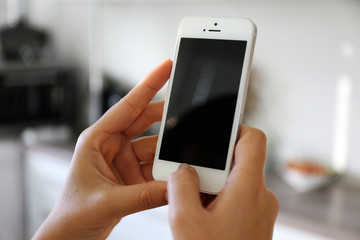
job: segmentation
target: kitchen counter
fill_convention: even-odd
[[[356,239],[360,239],[360,182],[349,178],[344,177],[330,185],[319,190],[308,193],[297,193],[289,186],[275,173],[266,174],[266,179],[268,187],[276,194],[279,200],[280,206],[278,221],[284,224],[322,235],[334,239],[349,240]]]
[[[324,188],[308,193],[299,193],[295,191],[289,186],[275,173],[270,173],[266,175],[266,184],[279,198],[280,207],[277,224],[290,227],[301,230],[304,232],[313,233],[322,237],[310,239],[332,239],[351,240],[360,239],[360,182],[350,178],[343,177]],[[45,155],[46,162],[42,162],[37,166],[43,168],[47,161],[50,165],[53,161],[53,174],[49,169],[40,173],[49,175],[48,178],[54,178],[55,175],[59,175],[59,182],[63,183],[66,176],[66,169],[68,169],[74,147],[74,142],[70,141],[63,144],[56,143],[46,144],[41,143],[33,145],[26,151],[34,156],[27,159],[28,163],[41,160],[40,153]],[[158,231],[171,236],[170,231],[168,226],[162,224],[167,222],[167,208],[161,208],[146,212],[133,215],[123,222],[112,235],[117,236],[116,232],[124,233],[127,228],[127,220],[130,224],[138,222],[143,214],[152,215],[161,222]],[[64,165],[64,170],[61,177],[58,173],[61,165]],[[49,156],[57,157],[57,161],[50,160]],[[48,179],[44,182],[51,183],[52,179]],[[279,232],[279,228],[275,228],[274,233]],[[59,189],[61,189],[61,184],[57,184]],[[57,200],[54,196],[51,202]],[[55,187],[51,186],[52,192]],[[287,237],[279,239],[290,239]],[[39,173],[34,176],[39,176]],[[165,232],[164,228],[168,229]],[[156,218],[160,214],[161,216]]]

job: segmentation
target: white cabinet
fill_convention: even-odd
[[[0,139],[0,239],[4,239],[21,240],[23,237],[23,229],[22,194],[22,190],[21,159],[20,148],[16,139]]]
[[[69,169],[72,156],[72,152],[61,148],[38,144],[39,145],[33,145],[27,148],[24,153],[25,185],[25,197],[26,201],[25,205],[26,213],[26,239],[30,239],[35,233],[41,224],[45,219],[47,217],[59,196],[66,179],[67,173]]]

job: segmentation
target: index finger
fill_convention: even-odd
[[[153,70],[149,74],[146,78],[137,85],[123,98],[120,101],[104,114],[104,115],[96,124],[101,126],[102,130],[111,133],[120,132],[126,129],[133,123],[143,110],[146,106],[153,98],[158,91],[162,88],[169,78],[171,70],[172,65],[172,61],[170,59],[166,59],[166,60]]]
[[[241,127],[240,138],[236,146],[235,151],[235,164],[230,176],[236,178],[238,177],[245,178],[248,180],[256,181],[262,178],[264,174],[263,174],[266,157],[266,145],[267,143],[266,136],[261,130],[242,125]]]
[[[264,176],[264,168],[266,156],[266,136],[262,131],[246,126],[242,125],[241,129],[240,138],[236,146],[235,153],[235,164],[229,176],[225,187],[224,188],[224,195],[228,195],[229,198],[237,202],[239,198],[244,196],[249,197],[254,194],[257,194],[259,190],[265,187]]]

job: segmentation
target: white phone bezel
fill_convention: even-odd
[[[166,95],[164,108],[156,150],[153,168],[153,179],[167,181],[169,175],[176,170],[181,163],[173,162],[159,159],[160,146],[163,135],[169,100],[171,93],[173,80],[180,42],[181,38],[198,38],[213,39],[236,40],[242,40],[247,41],[247,45],[244,58],[244,62],[240,82],[239,91],[235,113],[228,154],[226,162],[225,170],[221,170],[197,166],[193,166],[196,170],[200,179],[200,192],[215,194],[219,193],[225,184],[228,175],[230,171],[234,148],[239,131],[238,127],[242,120],[245,105],[249,76],[257,31],[255,25],[251,20],[244,18],[230,18],[208,17],[187,17],[182,20],[179,27],[177,38],[173,65]],[[215,31],[208,30],[221,30],[221,32]]]

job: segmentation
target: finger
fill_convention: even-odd
[[[234,204],[237,204],[237,200],[245,195],[248,197],[254,197],[265,187],[264,178],[264,167],[266,156],[266,137],[262,131],[243,125],[241,128],[240,139],[237,144],[235,150],[235,164],[227,180],[226,186],[224,188],[223,195],[231,199]]]
[[[199,179],[195,169],[186,164],[181,164],[176,172],[171,174],[168,180],[168,197],[170,213],[171,216],[176,216],[179,214],[190,212],[196,212],[202,209],[202,204],[200,199],[199,184]]]
[[[154,102],[150,103],[146,106],[144,110],[131,126],[127,129],[125,133],[129,136],[130,139],[136,136],[137,136],[143,132],[156,122],[161,120],[163,111],[164,101],[160,101],[162,102]]]
[[[152,71],[150,73],[147,77],[136,86],[123,98],[109,110],[105,113],[101,119],[96,123],[96,127],[100,128],[103,131],[110,133],[121,132],[126,129],[134,122],[154,96],[159,91],[169,78],[171,70],[172,62],[170,59],[167,59]]]
[[[244,125],[241,126],[240,139],[235,149],[235,165],[241,173],[242,175],[246,174],[246,177],[251,177],[255,180],[264,175],[264,168],[266,156],[266,138],[265,134],[261,130],[253,128]]]
[[[150,182],[148,181],[153,181],[154,179],[152,173],[153,163],[145,163],[141,164],[141,167],[142,173],[145,179],[145,181]]]
[[[166,182],[158,181],[153,181],[151,182],[128,186],[120,186],[116,189],[112,190],[112,194],[110,204],[109,208],[117,217],[124,216],[137,212],[165,205],[167,202],[165,198],[166,186]]]
[[[258,180],[262,178],[264,174],[264,168],[266,156],[266,136],[261,130],[242,125],[240,135],[240,139],[237,144],[235,150],[235,161],[234,170],[232,175],[237,176],[241,176],[249,181],[253,180]]]
[[[144,166],[140,163],[149,163],[153,162],[154,158],[157,140],[158,136],[150,136],[146,137],[143,137],[133,141],[127,146],[123,148],[120,156],[117,155],[115,158],[114,163],[118,170],[124,183],[128,185],[143,183],[147,181],[152,180],[152,174],[148,166]]]
[[[155,152],[158,136],[149,136],[147,137],[143,137],[133,141],[132,144],[132,148],[139,162],[151,162],[154,160]]]
[[[117,154],[114,160],[114,164],[116,167],[123,181],[126,185],[130,185],[144,183],[146,182],[144,177],[142,173],[141,167],[136,155],[135,155],[134,151],[130,142],[122,149],[122,151],[121,152]]]
[[[279,208],[279,201],[277,197],[271,190],[267,189],[266,190],[266,195],[267,193],[266,201],[268,205],[269,212],[269,216],[270,218],[271,216],[274,223],[278,214]]]

